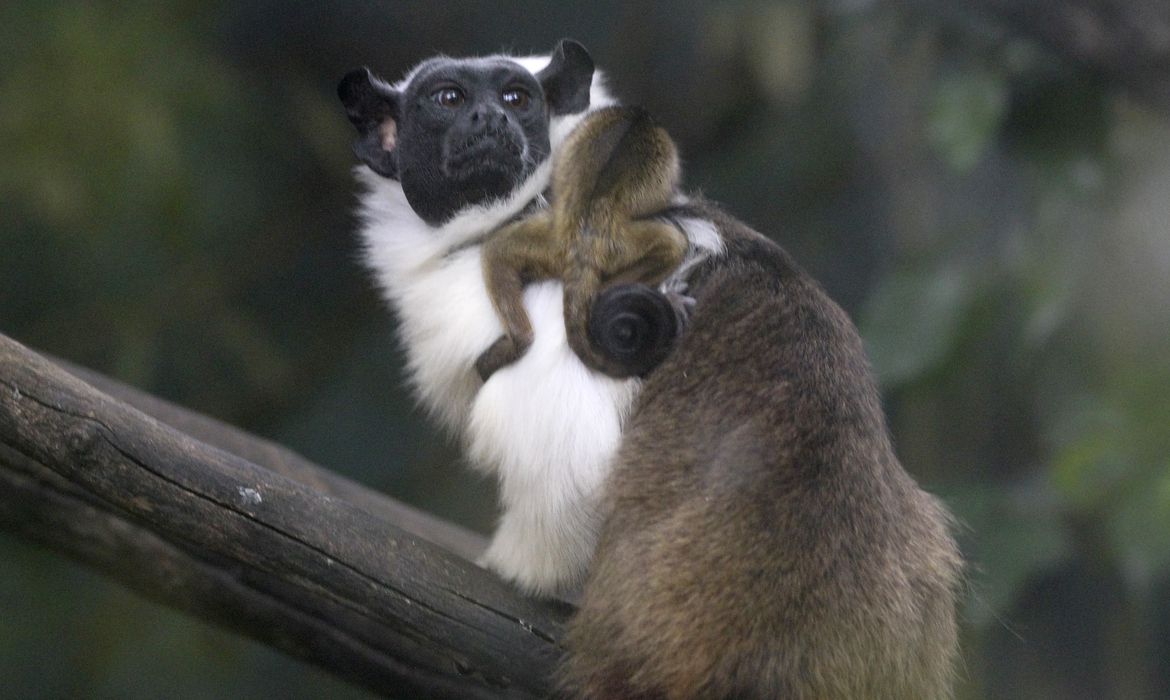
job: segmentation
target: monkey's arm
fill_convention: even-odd
[[[475,364],[479,376],[485,381],[497,370],[519,359],[533,342],[533,332],[530,320],[523,306],[523,289],[526,282],[560,275],[564,258],[563,246],[558,245],[554,237],[552,216],[546,210],[504,227],[491,236],[485,243],[482,250],[482,268],[488,295],[503,327],[504,335],[478,357]]]

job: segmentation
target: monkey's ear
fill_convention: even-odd
[[[545,93],[546,101],[550,106],[552,114],[557,115],[571,114],[583,111],[589,106],[591,85],[594,71],[594,62],[585,48],[579,43],[570,39],[563,39],[557,45],[551,55],[550,63],[535,75]]]
[[[366,67],[348,72],[338,84],[338,95],[345,107],[348,118],[359,132],[359,138],[354,144],[354,153],[374,171],[385,177],[398,179],[396,152],[397,130],[399,115],[399,93],[379,80]]]

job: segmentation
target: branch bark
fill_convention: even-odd
[[[320,469],[290,451],[86,372],[76,372],[164,420],[168,425],[98,389],[10,339],[0,335],[0,526],[83,560],[147,596],[252,637],[386,696],[467,698],[547,696],[567,606],[524,599],[497,578],[423,536],[470,556],[482,549],[482,539]]]

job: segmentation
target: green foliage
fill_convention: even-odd
[[[1076,615],[1078,629],[1114,629],[1081,654],[1130,668],[1156,666],[1152,641],[1167,624],[1151,603],[1167,594],[1170,571],[1170,354],[1170,301],[1165,196],[1152,194],[1170,169],[1166,122],[1133,108],[1084,75],[1045,61],[988,69],[993,52],[948,52],[946,68],[936,68],[925,113],[925,141],[946,166],[924,191],[936,195],[955,190],[981,210],[985,231],[941,207],[925,240],[910,238],[876,282],[859,317],[876,373],[887,390],[895,432],[912,471],[931,473],[960,521],[971,591],[967,612],[974,650],[997,649],[1000,663],[1016,655],[1022,668],[999,667],[973,685],[993,696],[1037,697],[993,678],[1028,678],[1034,689],[1062,687],[1027,663],[1038,636],[1062,634],[1059,621]],[[1088,588],[1088,596],[1116,603],[1093,610],[1046,610],[1042,591]],[[1103,688],[1148,688],[1149,679],[1093,678]],[[1135,612],[1124,618],[1099,619],[1119,607]],[[1034,627],[1017,634],[1016,619],[1032,620]],[[922,458],[954,461],[950,467],[918,462]],[[905,198],[909,206],[932,206],[919,199]],[[898,162],[910,168],[912,152]]]
[[[961,332],[972,307],[972,299],[977,292],[969,274],[961,269],[935,269],[896,271],[885,276],[871,295],[861,321],[865,334],[867,350],[879,379],[884,386],[893,388],[904,382],[926,375],[945,363],[960,341]]]
[[[1056,503],[1048,489],[1034,483],[1005,492],[1001,489],[981,484],[969,484],[947,502],[961,516],[962,530],[978,542],[977,550],[982,556],[970,564],[969,577],[971,592],[964,610],[964,618],[973,624],[982,627],[999,623],[1028,582],[1040,571],[1048,571],[1066,562],[1073,553],[1074,545],[1056,513]]]
[[[1048,474],[1055,491],[1070,510],[1091,514],[1101,520],[1123,574],[1141,591],[1170,572],[1170,431],[1166,431],[1170,423],[1170,366],[1160,358],[1152,358],[1154,366],[1125,366],[1120,377],[1109,373],[1103,386],[1055,415],[1050,428],[1053,451]]]
[[[356,304],[345,296],[360,289],[345,231],[345,121],[332,119],[332,94],[293,83],[278,88],[229,59],[216,32],[219,4],[43,2],[22,0],[0,4],[0,324],[1,333],[225,418],[263,427],[297,392],[320,384],[322,355],[345,358],[346,326],[358,326],[375,303]],[[358,691],[257,645],[159,608],[56,557],[1,538],[0,671],[6,697],[359,696]],[[326,166],[339,173],[332,186],[307,186]],[[314,276],[316,265],[336,269],[327,276]]]
[[[0,311],[0,322],[16,325],[26,343],[55,346],[58,352],[156,391],[176,386],[195,405],[229,417],[245,409],[221,395],[231,387],[274,402],[295,373],[298,349],[274,327],[283,311],[265,306],[268,282],[287,273],[308,250],[287,216],[317,219],[311,198],[282,211],[286,196],[300,189],[301,172],[319,169],[314,150],[302,147],[320,141],[319,135],[301,132],[318,124],[270,114],[254,96],[256,79],[223,59],[216,49],[193,39],[209,20],[168,4],[22,3],[0,39],[17,43],[30,34],[40,38],[20,60],[7,65],[0,87],[0,132],[7,163],[0,171],[0,195],[7,211],[6,246],[18,254],[0,257],[0,276],[15,302]],[[285,312],[309,299],[296,296],[277,301]],[[198,353],[187,352],[197,338],[215,338]],[[335,219],[345,219],[339,200]],[[322,109],[302,109],[311,117]]]
[[[975,70],[948,74],[940,77],[935,84],[931,101],[927,111],[927,140],[953,169],[959,172],[969,172],[989,150],[1000,129],[1007,106],[1009,85],[1002,76],[987,70]]]

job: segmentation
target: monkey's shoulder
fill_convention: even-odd
[[[737,415],[765,416],[770,426],[786,426],[811,438],[822,435],[846,452],[840,440],[843,425],[881,441],[886,432],[877,385],[872,375],[859,332],[847,314],[780,245],[713,206],[699,200],[682,213],[709,222],[719,234],[723,249],[700,264],[688,277],[688,294],[695,299],[695,307],[674,350],[645,383],[641,403],[653,414],[655,405],[670,405],[680,395],[709,408],[713,422],[734,421]]]
[[[813,317],[824,316],[835,325],[843,325],[842,332],[852,331],[852,325],[820,285],[780,244],[727,213],[717,206],[701,198],[695,198],[683,205],[672,207],[665,212],[666,218],[676,221],[685,220],[706,222],[718,236],[718,254],[709,256],[687,278],[692,295],[710,293],[718,286],[723,297],[739,297],[758,303],[777,304],[785,307],[805,306]]]

